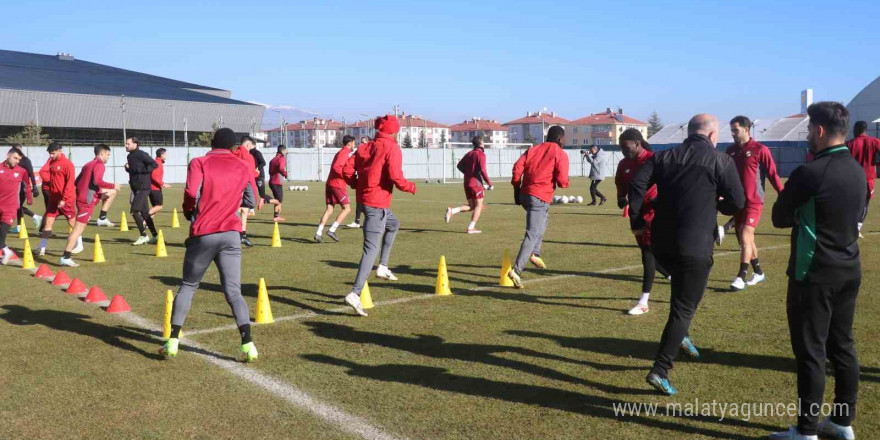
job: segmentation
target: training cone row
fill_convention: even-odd
[[[101,243],[99,234],[95,234],[94,246],[93,263],[103,263],[106,261],[104,256],[103,249]]]
[[[121,313],[130,312],[131,308],[122,295],[114,295],[110,301],[99,286],[93,286],[88,289],[83,282],[77,278],[71,279],[64,270],[59,270],[57,274],[53,274],[51,270],[46,264],[41,264],[35,274],[35,278],[51,281],[51,285],[63,288],[68,295],[79,295],[85,303],[102,303],[109,302],[105,310],[109,313]]]
[[[513,282],[508,275],[509,272],[512,268],[510,257],[509,250],[505,249],[500,276],[499,282],[499,286],[508,287],[514,286]]]
[[[180,228],[180,225],[178,217],[178,213],[176,208],[174,208],[172,214],[171,228]]]
[[[27,230],[25,223],[24,217],[20,218],[19,233],[18,239],[27,239],[29,238]]]
[[[441,256],[438,267],[438,273],[437,277],[435,290],[435,294],[439,296],[453,295],[450,289],[445,256]]]
[[[271,247],[275,248],[279,248],[282,247],[281,242],[278,223],[276,222],[275,221],[274,228],[272,238]]]
[[[157,239],[156,252],[155,257],[166,257],[168,256],[165,243],[164,236],[162,230],[159,230]]]
[[[270,304],[266,285],[264,279],[260,277],[259,283],[256,320],[254,321],[258,324],[269,324],[274,322]]]

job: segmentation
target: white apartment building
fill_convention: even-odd
[[[286,125],[283,131],[279,128],[268,130],[269,140],[271,146],[275,147],[283,143],[289,148],[309,148],[332,147],[340,146],[336,144],[341,142],[342,123],[331,119],[314,118],[313,120],[305,121]]]
[[[420,148],[420,141],[424,132],[425,147],[430,148],[442,148],[443,143],[451,140],[450,126],[425,119],[419,116],[408,115],[404,113],[398,116],[400,124],[400,131],[398,134],[398,144],[402,147],[404,147],[408,135],[413,148]]]
[[[558,116],[556,112],[548,112],[546,110],[537,112],[527,112],[525,117],[502,124],[510,129],[508,135],[510,143],[526,143],[537,144],[543,142],[550,127],[554,125],[560,125],[565,128],[571,121]]]
[[[450,131],[452,135],[451,142],[471,142],[474,137],[479,135],[483,137],[484,143],[490,144],[505,144],[509,143],[509,128],[501,124],[497,121],[475,117],[450,127]]]

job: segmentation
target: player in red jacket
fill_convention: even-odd
[[[82,251],[82,236],[95,209],[100,201],[102,205],[101,212],[106,214],[113,202],[120,188],[120,184],[115,184],[104,181],[105,165],[110,156],[111,149],[104,144],[99,144],[94,147],[95,158],[83,166],[75,182],[76,186],[76,205],[77,211],[76,224],[68,238],[67,245],[60,261],[60,265],[74,267],[80,266],[72,260],[72,254],[75,250]]]
[[[25,186],[28,205],[32,205],[31,183],[27,171],[18,165],[25,154],[19,149],[14,147],[9,150],[5,161],[0,166],[0,251],[2,251],[2,265],[6,265],[14,255],[11,249],[7,248],[6,239],[12,225],[16,223],[17,213],[20,205],[19,196],[22,185]]]
[[[286,155],[288,151],[284,145],[278,145],[275,157],[269,162],[269,170],[270,180],[269,185],[273,196],[273,200],[278,201],[274,205],[273,222],[282,222],[286,220],[280,216],[282,209],[284,194],[284,187],[283,189],[284,180],[288,178]]]
[[[880,164],[880,139],[873,137],[867,135],[867,121],[857,121],[854,126],[853,133],[855,137],[846,143],[847,146],[855,160],[862,166],[865,172],[867,181],[867,192],[868,194],[864,211],[858,224],[859,232],[862,227],[868,212],[868,205],[874,194],[875,180],[877,175],[876,170],[877,165]],[[858,237],[863,238],[861,231]]]
[[[45,255],[48,241],[52,234],[52,229],[57,215],[65,216],[71,229],[75,226],[75,205],[76,201],[75,178],[75,168],[73,164],[62,152],[62,145],[56,141],[50,144],[47,148],[50,158],[44,168],[48,168],[46,176],[41,169],[41,178],[49,180],[49,190],[47,206],[39,249],[39,255]]]
[[[166,184],[164,180],[164,165],[167,159],[167,150],[164,148],[160,148],[155,151],[156,157],[157,168],[151,172],[151,191],[149,197],[151,208],[149,212],[149,216],[153,217],[163,209],[164,199],[163,188],[170,188],[170,185]]]
[[[475,227],[483,209],[484,189],[494,190],[494,187],[487,173],[483,137],[479,135],[473,138],[472,143],[474,148],[459,161],[457,168],[464,174],[464,193],[469,204],[453,208],[447,207],[445,218],[446,223],[450,222],[452,216],[460,212],[472,211],[471,221],[465,231],[469,234],[478,234],[482,232]]]
[[[337,229],[351,210],[349,197],[347,193],[347,183],[344,177],[344,170],[348,163],[355,143],[355,138],[349,135],[345,135],[342,140],[343,144],[342,148],[337,152],[333,159],[330,172],[325,187],[325,197],[326,207],[318,225],[314,240],[319,243],[323,241],[322,235],[325,224],[333,213],[335,205],[340,205],[342,209],[328,230],[327,235],[336,242],[340,241],[336,233]]]
[[[378,255],[380,255],[379,265],[376,271],[378,277],[393,281],[398,280],[388,267],[392,246],[399,228],[399,222],[390,209],[394,187],[405,192],[416,194],[416,184],[405,179],[402,169],[402,154],[395,137],[400,128],[397,116],[387,115],[376,119],[375,126],[378,132],[373,141],[359,148],[353,158],[353,165],[344,169],[344,180],[354,183],[356,174],[356,192],[358,202],[364,205],[365,219],[363,227],[364,233],[363,252],[352,291],[345,298],[345,302],[349,305],[361,316],[367,316],[361,305],[360,294]]]
[[[765,179],[769,178],[771,184],[778,193],[782,191],[783,185],[777,171],[775,162],[769,149],[751,138],[750,133],[752,123],[746,116],[736,116],[729,122],[734,144],[726,151],[734,160],[743,187],[746,200],[745,207],[733,217],[741,250],[741,263],[736,277],[730,285],[733,290],[741,291],[747,286],[753,286],[765,280],[765,275],[760,265],[755,238],[755,231],[760,221],[763,207]],[[747,282],[745,281],[750,263],[753,268],[753,277]]]
[[[631,181],[635,174],[654,154],[638,129],[631,128],[626,130],[620,135],[619,142],[624,158],[619,162],[615,178],[617,193],[618,206],[624,210],[628,205],[627,198]],[[647,189],[642,216],[646,226],[644,233],[635,235],[636,241],[640,249],[643,268],[642,293],[636,306],[628,311],[628,315],[640,315],[649,312],[648,302],[656,272],[660,272],[665,278],[669,278],[669,274],[657,263],[650,249],[651,243],[650,226],[655,214],[651,203],[657,196],[656,184]]]
[[[524,288],[520,277],[527,261],[541,269],[545,269],[546,265],[541,257],[541,248],[545,231],[549,221],[549,208],[556,188],[567,188],[569,184],[569,157],[563,150],[565,132],[563,126],[552,126],[548,131],[547,142],[531,147],[514,164],[511,183],[514,188],[515,203],[521,205],[526,211],[526,232],[513,268],[508,272],[508,276],[517,288]]]

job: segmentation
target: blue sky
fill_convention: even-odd
[[[451,124],[474,115],[506,121],[545,107],[572,119],[620,105],[630,115],[644,120],[655,109],[666,123],[679,122],[698,112],[712,112],[725,119],[741,112],[754,118],[797,114],[801,89],[813,87],[815,99],[847,102],[880,73],[880,2],[872,1],[629,1],[504,1],[334,1],[294,2],[201,1],[101,2],[4,2],[0,48],[48,54],[68,51],[80,59],[231,90],[234,98],[295,107],[352,120],[362,113],[381,114],[397,103],[406,111]]]

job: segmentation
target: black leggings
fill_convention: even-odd
[[[868,209],[871,198],[870,197],[870,192],[867,198],[865,206],[859,221],[860,223],[864,223],[868,213]]]
[[[659,265],[651,252],[649,247],[640,247],[643,267],[643,272],[642,293],[651,293],[655,276],[655,271],[660,273],[664,278],[668,278],[669,274],[663,267]]]
[[[590,187],[590,194],[592,199],[592,203],[596,202],[597,195],[600,199],[604,200],[607,198],[598,190],[598,186],[601,182],[601,180],[592,180]]]
[[[4,249],[6,246],[6,238],[12,226],[5,223],[0,223],[0,249]]]

